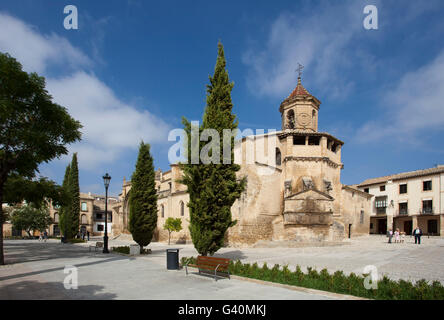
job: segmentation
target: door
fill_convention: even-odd
[[[387,232],[387,220],[385,219],[379,219],[378,222],[378,233],[381,234],[386,234]]]
[[[352,224],[349,224],[348,229],[348,238],[350,239],[351,238],[351,234]]]
[[[411,235],[412,233],[412,222],[411,220],[409,221],[404,221],[404,231],[407,235]]]
[[[428,220],[428,233],[431,234],[437,235],[438,231],[437,233],[437,220]]]

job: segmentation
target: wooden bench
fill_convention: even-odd
[[[198,256],[196,264],[192,264],[188,263],[185,266],[186,271],[186,275],[188,275],[188,267],[193,267],[198,269],[200,275],[201,270],[210,271],[214,271],[214,277],[217,282],[217,272],[223,272],[228,274],[228,278],[230,278],[229,267],[230,259],[224,258],[213,257],[203,256]]]
[[[93,246],[89,246],[89,250],[91,253],[91,248],[95,248],[94,249],[96,253],[97,249],[103,248],[103,244],[104,246],[103,242],[95,242],[97,243]]]

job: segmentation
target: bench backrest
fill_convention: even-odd
[[[202,256],[198,256],[197,259],[197,265],[202,266],[212,267],[216,268],[219,264],[220,265],[218,269],[219,270],[223,271],[224,270],[228,270],[229,262],[230,264],[230,259],[224,258],[214,257]]]
[[[101,248],[103,247],[103,242],[96,242],[96,247]]]

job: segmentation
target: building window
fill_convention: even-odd
[[[433,201],[431,200],[423,200],[422,202],[423,204],[422,213],[425,214],[433,214]]]
[[[365,211],[361,210],[360,215],[360,224],[363,224],[364,222],[364,212]]]
[[[432,181],[430,180],[428,181],[423,181],[423,191],[431,191],[432,189]]]
[[[98,220],[103,219],[103,214],[101,213],[97,213],[96,216],[97,221]]]
[[[402,194],[406,194],[407,192],[407,184],[402,184],[400,185],[399,186],[399,193]]]
[[[82,202],[81,205],[81,211],[88,211],[87,204],[86,202]]]
[[[384,214],[386,213],[387,203],[387,196],[383,196],[385,197],[376,197],[375,200],[375,205],[378,214]]]
[[[282,158],[281,153],[279,148],[276,148],[276,165],[281,165],[281,159],[282,161],[281,156]]]
[[[81,224],[85,225],[86,223],[87,225],[87,217],[84,213],[81,217]]]
[[[56,213],[54,215],[54,223],[59,223],[59,215],[60,214]]]
[[[399,214],[402,215],[407,215],[408,213],[408,203],[406,202],[404,203],[399,203]]]
[[[291,110],[287,112],[287,125],[289,129],[294,129],[295,127],[295,115],[293,110]]]
[[[369,188],[365,188],[364,191],[365,193],[369,193]]]
[[[161,205],[161,217],[164,218],[164,205]]]
[[[320,137],[318,136],[309,136],[308,143],[308,145],[320,145]]]
[[[97,224],[97,231],[100,232],[104,231],[104,225],[99,224],[98,226]]]
[[[180,215],[183,216],[184,216],[184,204],[182,200],[180,203]]]
[[[380,191],[382,192],[386,190],[385,184],[384,186],[380,186]]]
[[[306,137],[304,136],[293,136],[293,144],[296,145],[305,145],[306,141]]]

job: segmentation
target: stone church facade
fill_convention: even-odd
[[[276,132],[246,137],[236,144],[234,151],[236,160],[241,166],[238,176],[247,178],[247,186],[241,197],[232,206],[232,216],[238,223],[227,232],[227,242],[231,245],[253,245],[259,241],[338,242],[352,236],[369,234],[371,203],[372,195],[340,183],[340,175],[343,165],[341,161],[341,149],[345,143],[328,133],[318,131],[318,118],[321,102],[306,90],[298,77],[298,84],[291,94],[282,102],[279,109],[282,121],[282,129]],[[177,182],[182,173],[178,165],[171,165],[171,170],[164,172],[156,171],[156,186],[158,190],[158,226],[154,240],[167,241],[168,233],[162,229],[165,221],[168,217],[182,218],[183,231],[171,234],[174,242],[187,242],[191,240],[188,229],[189,221],[189,213],[187,205],[189,198],[185,186]],[[132,184],[124,180],[122,192],[117,203],[113,207],[113,234],[127,233],[129,212],[128,203],[128,193]]]

